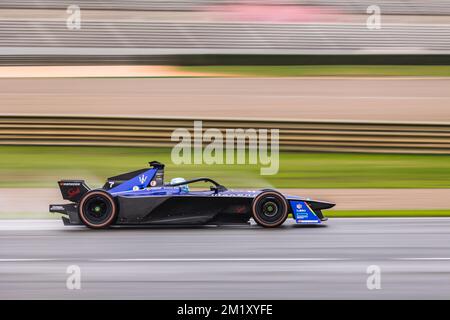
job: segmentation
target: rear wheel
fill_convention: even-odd
[[[117,215],[117,206],[112,196],[108,193],[104,191],[100,190],[94,190],[85,194],[82,198],[79,204],[79,209],[78,209],[80,218],[86,226],[97,229],[102,228],[106,228],[112,224],[115,220]]]
[[[271,191],[265,191],[261,193],[253,200],[252,207],[252,215],[254,220],[260,225],[267,228],[272,228],[277,227],[284,223],[287,218],[288,214],[288,207],[287,202],[282,194],[278,193],[280,192],[269,190]]]

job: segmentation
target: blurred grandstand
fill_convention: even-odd
[[[376,1],[370,0],[247,0],[243,1],[233,0],[131,0],[127,1],[119,0],[106,0],[102,1],[86,0],[71,1],[69,0],[3,0],[0,4],[0,8],[64,9],[72,4],[76,4],[84,9],[107,10],[135,10],[158,11],[194,11],[203,9],[206,6],[222,5],[249,4],[292,6],[298,5],[305,6],[322,6],[338,8],[349,13],[360,14],[365,14],[368,6],[373,5],[377,5],[383,8],[383,14],[434,15],[450,15],[450,2],[446,0],[380,0]]]
[[[331,61],[374,63],[373,56],[386,56],[382,63],[392,61],[442,64],[448,62],[450,54],[450,2],[442,0],[357,1],[345,0],[257,0],[244,1],[230,0],[171,0],[124,1],[114,0],[97,1],[89,0],[72,1],[62,0],[2,0],[0,4],[0,63],[9,65],[32,64],[146,63],[153,64],[188,64],[192,62],[210,64],[212,60],[205,57],[218,56],[222,58],[213,60],[216,64],[230,56],[292,56],[301,57],[293,63],[310,63],[316,59],[300,59],[305,56],[350,57],[346,60],[332,58]],[[381,30],[369,30],[366,25],[367,16],[366,9],[373,4],[379,5],[384,16]],[[82,11],[82,26],[80,30],[69,30],[66,25],[67,14],[65,10],[70,4],[78,4]],[[269,64],[280,64],[276,60],[270,59]],[[430,56],[439,58],[422,60]],[[318,63],[323,63],[327,59],[319,59]],[[193,55],[204,59],[192,59]]]

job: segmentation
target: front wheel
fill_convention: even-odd
[[[93,190],[85,194],[80,201],[78,210],[80,218],[85,225],[91,228],[98,229],[102,228],[106,228],[112,224],[115,220],[117,215],[117,206],[112,196],[108,193],[102,190]]]
[[[277,227],[284,223],[288,216],[288,205],[286,200],[282,194],[276,191],[269,190],[271,191],[264,191],[257,196],[253,201],[252,206],[252,215],[257,224],[267,228],[272,228]]]

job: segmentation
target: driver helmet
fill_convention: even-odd
[[[186,181],[185,179],[181,177],[176,177],[178,178],[173,178],[170,182],[170,184],[174,184],[179,183]],[[189,186],[186,184],[184,185],[179,186],[181,192],[189,192]]]

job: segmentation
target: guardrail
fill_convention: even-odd
[[[353,121],[270,120],[218,119],[203,119],[203,129],[217,128],[223,132],[227,128],[280,129],[280,150],[289,151],[350,152],[390,153],[433,154],[450,154],[450,123],[417,123]],[[0,145],[106,146],[141,147],[173,147],[176,142],[171,142],[171,134],[177,128],[186,128],[192,132],[194,118],[153,118],[131,117],[91,116],[27,115],[0,115]]]

